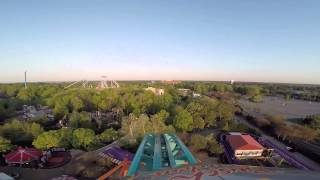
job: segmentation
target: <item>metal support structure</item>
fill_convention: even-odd
[[[142,163],[144,165],[142,170],[153,170],[151,171],[159,170],[166,167],[177,167],[182,166],[188,164],[196,164],[197,160],[193,156],[189,150],[177,136],[173,134],[147,134],[144,138],[140,145],[137,151],[129,169],[127,176],[131,176],[135,175],[139,168]]]
[[[170,143],[168,139],[167,140],[167,135],[164,135],[164,138],[168,154],[169,161],[170,167],[174,168],[175,166],[176,168],[176,163],[174,159],[173,152],[174,148],[173,150],[170,146]]]
[[[133,176],[138,170],[140,165],[140,161],[141,161],[144,149],[144,147],[149,137],[147,136],[149,135],[146,135],[140,144],[138,149],[132,162],[131,163],[130,168],[129,168],[127,176]]]
[[[182,149],[184,155],[187,159],[190,164],[196,164],[197,162],[197,160],[196,160],[188,149],[180,139],[180,137],[179,139],[176,135],[172,135],[175,139],[177,143],[177,146],[178,144],[181,148],[181,151]]]
[[[25,71],[24,76],[25,74],[25,79],[24,84],[26,90],[27,88],[27,71]]]
[[[162,166],[161,157],[161,144],[160,135],[155,135],[155,143],[154,148],[153,163],[153,168],[151,169],[155,170],[159,170]]]
[[[106,76],[101,76],[102,79],[97,85],[96,82],[86,80],[82,80],[74,82],[64,87],[64,89],[67,89],[76,85],[79,84],[78,87],[87,88],[94,88],[92,87],[96,86],[96,89],[100,89],[113,88],[118,88],[121,86],[114,80],[110,80],[109,82],[106,78],[108,77]],[[94,84],[96,85],[93,85]]]

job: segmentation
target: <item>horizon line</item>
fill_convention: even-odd
[[[172,81],[191,82],[211,82],[230,83],[231,80],[185,80],[173,79],[167,80],[153,79],[149,79],[131,80],[120,80],[112,79],[112,81],[125,82],[136,81],[134,82],[143,81],[159,81],[157,82],[166,81]],[[243,83],[262,84],[274,84],[293,85],[307,85],[320,86],[320,84],[312,83],[301,83],[295,82],[297,83],[291,82],[281,82],[263,81],[235,81],[234,79],[234,84],[239,83]],[[57,81],[29,81],[26,83],[65,83],[69,82],[86,81],[96,81],[98,82],[102,80],[88,80],[84,79],[82,80],[75,80]],[[23,81],[14,81],[10,82],[0,82],[0,84],[22,84],[25,82]]]

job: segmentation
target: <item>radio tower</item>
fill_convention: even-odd
[[[25,79],[24,84],[26,90],[27,88],[27,71],[25,71],[24,76],[25,74]]]

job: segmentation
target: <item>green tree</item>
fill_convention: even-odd
[[[99,135],[99,138],[101,142],[105,143],[109,143],[117,139],[118,139],[118,132],[112,128],[109,128]]]
[[[260,94],[262,90],[262,88],[258,86],[254,85],[255,86],[248,86],[246,89],[246,94],[251,97],[253,96],[260,95]]]
[[[133,113],[128,116],[129,117],[124,117],[121,124],[122,126],[120,130],[120,133],[124,136],[129,136],[133,138],[142,138],[145,134],[150,132],[151,130],[151,124],[148,116],[144,114],[142,114],[138,117],[134,114]]]
[[[198,117],[193,118],[193,128],[196,129],[200,129],[200,130],[204,128],[205,126],[205,122],[200,116],[196,116]]]
[[[179,112],[174,119],[173,124],[174,126],[177,130],[185,132],[186,131],[192,131],[193,129],[193,119],[189,112],[185,110],[183,110]]]
[[[37,137],[33,142],[32,144],[37,148],[40,149],[47,149],[55,147],[60,147],[69,148],[71,144],[72,136],[72,130],[70,129],[60,129],[58,130],[53,130],[45,132],[44,132]]]
[[[206,114],[206,115],[204,120],[207,125],[212,127],[216,126],[217,113],[215,111],[211,110]]]
[[[33,139],[37,137],[38,135],[44,131],[42,127],[38,124],[36,123],[32,123],[22,122],[14,119],[10,122],[7,123],[2,126],[0,126],[0,135],[8,139],[14,144],[27,144],[31,143]]]
[[[232,105],[222,102],[218,105],[217,110],[219,120],[229,121],[233,119],[234,117],[235,109]]]
[[[59,102],[56,102],[53,110],[55,118],[58,119],[60,119],[67,115],[69,112],[67,104],[66,104],[62,102],[58,101]]]
[[[207,149],[209,152],[209,153],[217,155],[218,154],[220,154],[224,152],[224,151],[223,147],[219,144],[218,143],[214,137],[213,135],[208,135],[207,138],[208,142]]]
[[[72,136],[72,146],[75,148],[80,149],[88,149],[90,145],[94,144],[95,142],[95,135],[94,131],[90,129],[80,128],[75,130],[74,129]]]
[[[165,124],[166,120],[169,116],[169,113],[163,110],[158,113],[152,116],[151,115],[150,121],[151,133],[170,133],[175,132],[175,130],[172,126],[168,126]]]
[[[44,133],[44,131],[40,124],[34,123],[32,123],[30,127],[29,133],[30,132],[32,134],[33,138],[35,138],[39,136],[43,131]]]
[[[71,98],[70,102],[72,106],[72,110],[74,111],[78,111],[83,108],[84,108],[84,104],[82,100],[83,99],[81,99],[78,97],[73,97],[75,98]]]
[[[214,86],[215,91],[222,92],[222,93],[226,91],[227,89],[226,85],[221,83],[219,83]]]
[[[256,102],[261,102],[262,100],[262,96],[260,95],[255,95],[251,97],[250,100],[250,101],[254,102],[258,103]]]
[[[17,94],[17,98],[21,100],[26,103],[30,103],[32,99],[33,95],[32,96],[31,92],[26,89],[20,89],[19,93]]]
[[[196,151],[202,150],[206,149],[207,145],[207,139],[203,136],[196,134],[194,135],[192,135],[189,145],[190,146]]]
[[[43,149],[43,150],[55,147],[60,147],[60,139],[61,139],[56,131],[49,131],[41,134],[33,141],[32,145],[38,149]]]
[[[0,137],[0,153],[4,153],[10,151],[13,147],[13,146],[10,141],[11,140],[8,140],[5,138],[1,136]]]
[[[169,116],[169,113],[167,111],[163,110],[162,110],[160,112],[152,116],[155,120],[165,123],[167,120]]]
[[[75,111],[71,114],[70,119],[69,117],[71,127],[76,128],[93,128],[93,126],[90,115],[88,112],[83,111],[79,113],[80,112]]]

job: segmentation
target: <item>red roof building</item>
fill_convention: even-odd
[[[241,133],[237,134],[231,134],[226,136],[226,140],[229,144],[234,153],[234,156],[239,159],[244,158],[260,157],[261,156],[263,151],[264,151],[264,147],[261,145],[253,138],[249,135],[245,134],[239,134]]]

